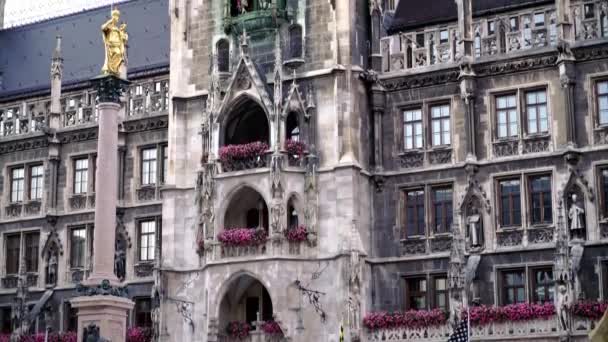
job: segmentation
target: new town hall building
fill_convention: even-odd
[[[118,185],[117,218],[115,266],[134,303],[128,325],[149,327],[160,341],[237,341],[225,330],[229,322],[240,321],[254,325],[249,337],[252,341],[339,341],[342,329],[346,341],[443,341],[467,307],[553,302],[555,312],[548,318],[473,326],[473,340],[584,340],[596,322],[569,309],[579,303],[608,300],[608,3],[604,0],[408,0],[380,2],[376,0],[133,0],[119,4],[129,35],[127,74],[131,85],[125,94],[118,130]],[[0,331],[8,334],[18,322],[26,321],[32,331],[76,329],[76,313],[68,301],[77,295],[77,285],[92,272],[94,204],[96,169],[97,118],[96,95],[89,80],[99,74],[103,53],[99,28],[111,11],[105,7],[0,31]],[[362,320],[372,311],[444,310],[449,320],[438,325],[369,330]],[[27,298],[30,314],[15,315],[15,297]],[[283,334],[266,334],[260,321],[277,321]]]

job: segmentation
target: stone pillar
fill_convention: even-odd
[[[558,66],[560,75],[561,91],[564,103],[564,109],[566,120],[565,124],[566,126],[566,146],[577,147],[576,122],[574,99],[575,73],[573,59],[567,58],[572,56],[563,56],[558,62]]]
[[[460,85],[462,105],[464,106],[465,122],[466,152],[466,157],[467,161],[477,161],[476,146],[476,122],[474,106],[474,93],[475,83],[474,74],[471,68],[466,64],[461,65]]]
[[[473,55],[473,32],[472,9],[472,0],[455,0],[457,5],[458,19],[458,30],[460,37],[460,44],[458,44],[458,55],[462,57],[469,57]]]
[[[384,88],[376,82],[374,81],[371,86],[371,102],[373,117],[373,135],[374,161],[373,163],[375,168],[379,170],[383,168],[383,146],[382,127],[383,113],[385,112],[386,102],[386,97]]]
[[[128,311],[133,308],[134,303],[127,298],[123,298],[125,292],[117,286],[119,281],[114,272],[115,239],[117,222],[116,211],[118,196],[118,117],[121,106],[120,96],[128,82],[111,75],[96,78],[92,80],[96,86],[99,98],[99,122],[97,168],[95,202],[95,220],[94,239],[93,272],[78,291],[84,294],[71,300],[71,304],[78,309],[78,341],[83,340],[84,329],[94,324],[99,330],[100,337],[116,342],[125,341],[127,324],[126,319]]]
[[[97,166],[95,181],[95,217],[93,267],[93,272],[87,281],[91,285],[100,284],[102,280],[109,280],[111,284],[118,284],[118,279],[114,273],[114,260],[116,217],[116,213],[118,173],[118,139],[117,130],[118,124],[117,119],[121,104],[109,102],[101,102],[99,106],[99,122]]]
[[[562,40],[571,43],[573,39],[572,28],[572,17],[573,13],[571,13],[570,0],[555,0],[555,4],[557,12],[557,26],[558,30],[557,34],[558,36],[558,40]]]

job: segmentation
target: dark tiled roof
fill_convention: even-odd
[[[423,26],[457,20],[457,8],[455,0],[400,0],[394,15],[391,26],[389,28],[389,34],[403,30],[412,29]],[[551,0],[473,0],[473,14],[475,16],[506,11],[517,8],[525,7],[554,2]]]
[[[109,18],[110,8],[106,6],[99,8],[10,29],[0,30],[0,73],[2,73],[2,83],[0,87],[0,98],[27,92],[33,92],[50,88],[50,65],[57,35],[62,35],[62,56],[64,61],[63,84],[67,85],[90,79],[98,75],[104,60],[104,51],[100,27]],[[119,4],[121,20],[126,22],[129,35],[128,58],[128,74],[135,72],[142,73],[147,69],[165,67],[169,64],[169,50],[170,28],[168,12],[168,0],[133,0]]]

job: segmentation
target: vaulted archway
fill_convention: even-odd
[[[257,278],[245,273],[231,280],[220,302],[219,315],[220,331],[224,331],[228,323],[237,321],[247,323],[252,326],[257,321],[269,321],[273,320],[273,305],[271,297],[265,286]]]
[[[232,195],[224,215],[224,229],[235,228],[263,228],[268,232],[269,222],[268,207],[264,199],[257,191],[250,187],[244,186]]]
[[[269,144],[270,140],[270,130],[268,118],[263,108],[254,100],[247,96],[242,96],[233,103],[230,113],[224,122],[222,145],[232,145],[245,144],[260,141]]]

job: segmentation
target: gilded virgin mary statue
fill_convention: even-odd
[[[128,35],[126,31],[126,24],[118,25],[120,14],[117,8],[111,11],[111,18],[105,23],[101,27],[105,50],[105,61],[102,70],[102,74],[106,75],[111,74],[116,76],[120,76],[120,67],[125,63],[126,57],[126,46],[128,38]]]

